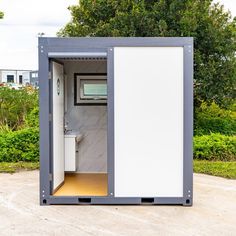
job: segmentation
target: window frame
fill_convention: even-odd
[[[107,105],[107,99],[108,95],[106,96],[100,96],[98,94],[97,98],[92,98],[96,96],[85,96],[84,94],[84,90],[82,85],[85,84],[84,81],[90,82],[99,81],[105,81],[106,85],[107,83],[107,73],[75,73],[74,76],[74,104],[75,106],[84,105]]]
[[[7,74],[6,79],[8,84],[9,83],[14,83],[15,81],[15,76],[11,74]],[[10,82],[10,80],[11,80],[11,81]]]

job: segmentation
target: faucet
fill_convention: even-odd
[[[64,134],[66,134],[71,131],[73,130],[71,129],[69,129],[65,128],[64,130]]]
[[[72,129],[68,129],[68,122],[66,122],[64,126],[64,134],[66,134],[71,131],[72,131]]]

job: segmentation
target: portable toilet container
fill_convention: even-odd
[[[193,109],[193,39],[188,37],[167,38],[163,37],[138,38],[52,38],[40,37],[39,42],[40,117],[40,205],[61,204],[176,204],[192,206],[192,187],[193,176],[192,161]]]

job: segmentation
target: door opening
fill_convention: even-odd
[[[53,75],[55,90],[55,95],[52,100],[61,98],[60,104],[63,108],[63,113],[60,107],[53,111],[53,117],[59,115],[60,124],[57,128],[54,124],[53,128],[58,129],[53,134],[53,139],[57,144],[63,142],[60,148],[60,161],[54,156],[55,160],[53,164],[53,174],[60,177],[60,184],[55,185],[53,190],[53,196],[107,196],[108,188],[107,163],[107,58],[89,58],[64,59],[56,60],[63,64],[63,74],[66,74],[64,83],[58,80],[58,76]],[[61,94],[58,89],[64,84],[65,91]],[[53,100],[53,107],[56,105]],[[62,145],[64,148],[62,151]]]

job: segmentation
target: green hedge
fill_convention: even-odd
[[[29,127],[39,128],[39,108],[38,106],[34,108],[27,114],[25,121],[26,125]]]
[[[39,160],[39,132],[38,128],[26,128],[28,129],[24,129],[16,131],[0,132],[0,162],[16,162],[20,161],[31,162],[38,162]]]
[[[16,162],[20,161],[31,162],[39,162],[39,132],[38,128],[28,128],[23,130],[14,131],[0,132],[0,162]],[[194,158],[200,160],[223,161],[236,161],[236,136],[227,136],[219,134],[213,134],[209,135],[195,136],[194,139]]]
[[[236,135],[236,113],[235,111],[227,110],[221,108],[213,102],[211,105],[207,105],[206,103],[202,103],[200,107],[195,110],[194,129],[194,134],[197,135],[202,135],[214,133],[219,133],[227,135]]]
[[[236,161],[236,136],[227,136],[219,134],[210,134],[212,135],[195,136],[194,139],[194,158],[196,159],[217,161],[215,160],[224,161]]]
[[[12,130],[19,130],[23,128],[26,128],[26,119],[32,111],[32,110],[37,109],[38,105],[38,91],[29,87],[30,88],[26,88],[19,90],[14,90],[4,87],[0,87],[0,126],[5,128],[7,127],[8,128]],[[37,111],[35,111],[35,115],[37,115]]]

